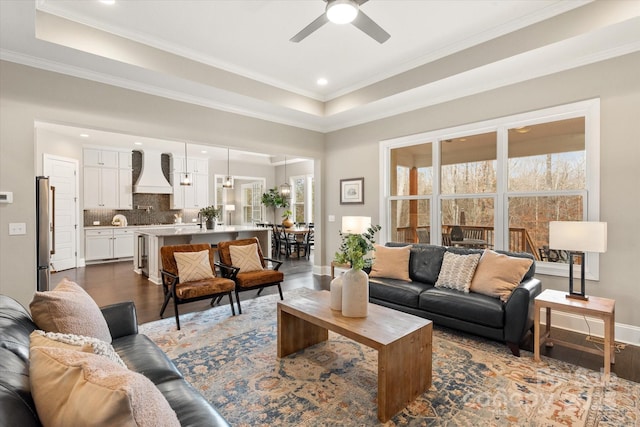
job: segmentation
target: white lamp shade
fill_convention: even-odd
[[[326,9],[326,16],[332,23],[339,24],[344,24],[352,22],[356,17],[358,13],[358,5],[352,0],[335,0],[328,2]]]
[[[371,217],[357,216],[342,216],[342,227],[341,229],[343,234],[359,234],[366,233],[367,229],[371,227]]]
[[[607,249],[607,223],[603,222],[569,221],[551,221],[549,224],[549,248],[581,252],[593,252],[604,253]]]
[[[235,205],[231,204],[227,205],[225,205],[225,210],[228,211],[235,211]]]

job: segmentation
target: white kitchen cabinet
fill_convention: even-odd
[[[117,170],[119,175],[118,180],[118,203],[119,209],[133,209],[132,174],[131,169],[121,169],[123,168]]]
[[[121,258],[129,258],[133,256],[134,248],[133,240],[135,232],[137,228],[128,228],[116,229],[109,228],[99,230],[93,229],[85,230],[85,262],[98,261],[113,260]]]
[[[85,230],[85,260],[88,261],[100,260],[113,258],[113,229],[107,229],[105,230]]]
[[[118,163],[118,167],[122,169],[132,169],[132,153],[131,151],[127,151],[125,152],[118,152],[119,159]]]
[[[84,167],[84,200],[83,209],[116,209],[120,208],[119,203],[118,185],[119,173],[118,169],[95,167]]]
[[[98,148],[85,148],[83,151],[83,165],[86,166],[107,167],[118,168],[119,160],[119,156],[118,151],[97,149]]]
[[[188,158],[187,163],[187,170],[191,175],[192,185],[188,186],[180,186],[181,175],[184,171],[184,157],[176,157],[173,158],[173,172],[172,176],[173,194],[171,198],[171,209],[200,209],[209,205],[208,163],[208,159],[204,158]]]
[[[208,158],[188,158],[187,163],[187,171],[198,174],[208,174]]]
[[[184,188],[180,184],[181,172],[174,172],[172,175],[172,183],[173,193],[171,197],[171,209],[184,209],[184,193],[185,195]]]
[[[128,229],[113,229],[113,258],[120,258],[133,257],[134,249],[134,244],[133,242],[135,229],[126,228]]]

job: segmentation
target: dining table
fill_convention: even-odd
[[[465,238],[462,240],[452,240],[451,243],[453,246],[473,248],[487,248],[490,246],[486,240],[482,239]]]
[[[295,240],[298,244],[298,249],[296,252],[297,257],[300,258],[300,249],[305,241],[306,239],[306,235],[314,228],[306,227],[292,227],[290,228],[285,228],[284,231],[288,234],[294,236]]]

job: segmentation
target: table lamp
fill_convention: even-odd
[[[227,225],[231,225],[231,215],[235,210],[235,205],[233,204],[227,204],[229,205],[225,205],[225,209],[228,214],[228,220]]]
[[[366,232],[371,226],[371,217],[355,216],[342,216],[342,225],[341,230],[343,234],[362,234]]]
[[[585,295],[585,252],[595,252],[602,253],[606,252],[607,246],[607,223],[603,222],[569,221],[551,221],[549,224],[549,249],[555,249],[566,250],[569,254],[569,292],[566,298],[573,298],[583,300],[588,300],[588,296]],[[574,291],[573,286],[573,270],[574,256],[581,256],[581,283],[579,292]]]

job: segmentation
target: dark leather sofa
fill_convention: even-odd
[[[482,253],[482,249],[468,249],[422,244],[413,244],[410,252],[409,273],[412,282],[393,279],[373,277],[369,277],[370,302],[385,306],[432,320],[435,324],[471,333],[506,343],[515,356],[520,356],[519,346],[529,330],[533,329],[534,299],[541,291],[541,282],[533,277],[535,272],[535,262],[506,302],[475,292],[465,293],[455,290],[435,287],[445,251],[449,251],[458,254]],[[533,258],[532,254],[495,251],[515,257]],[[401,243],[387,243],[386,246],[407,246]]]
[[[161,392],[175,412],[182,426],[229,426],[226,420],[192,387],[187,383],[168,357],[146,336],[138,333],[135,307],[132,302],[116,304],[102,308],[113,339],[112,345],[126,364],[128,368],[144,375],[152,381]],[[41,425],[30,391],[29,372],[29,336],[37,327],[24,307],[8,296],[0,295],[0,426],[13,426],[28,427]]]

